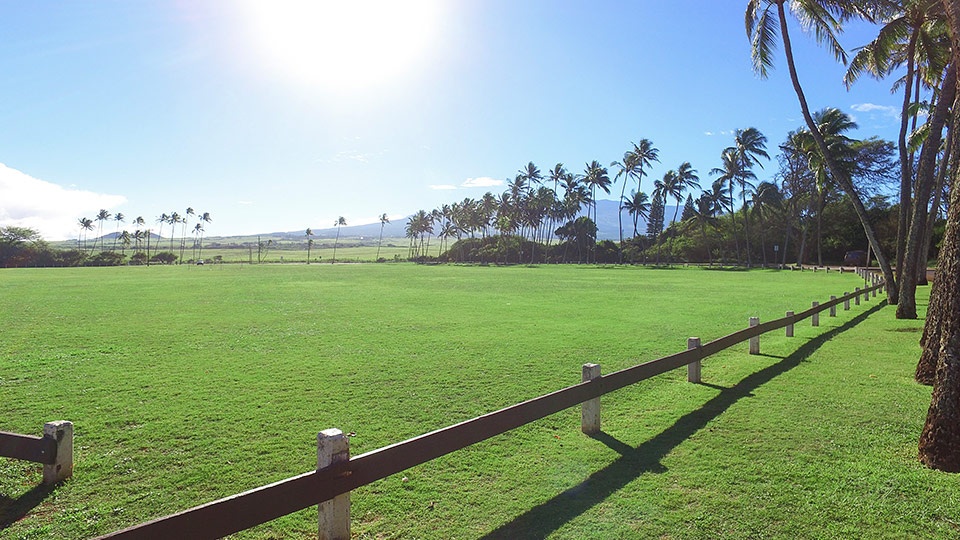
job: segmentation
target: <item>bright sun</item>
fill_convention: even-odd
[[[376,88],[395,82],[418,67],[428,56],[438,34],[441,21],[442,0],[269,0],[249,0],[242,4],[242,13],[255,51],[269,67],[301,84],[336,93],[347,93]]]

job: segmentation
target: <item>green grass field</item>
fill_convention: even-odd
[[[606,373],[683,349],[689,335],[709,340],[746,326],[749,316],[769,320],[863,284],[853,275],[802,272],[575,267],[328,265],[236,265],[4,270],[0,275],[0,430],[38,435],[45,420],[70,419],[76,428],[74,478],[50,492],[38,488],[41,466],[0,457],[0,538],[88,538],[311,470],[316,464],[316,432],[333,426],[352,433],[351,452],[362,453],[579,382],[581,364],[597,361]],[[603,397],[603,434],[592,438],[579,433],[579,409],[571,409],[358,490],[352,496],[353,531],[356,538],[953,538],[960,534],[960,491],[956,477],[923,469],[916,460],[916,444],[931,391],[912,382],[922,321],[897,321],[878,298],[831,318],[823,314],[819,329],[802,322],[789,340],[779,331],[763,337],[761,356],[746,355],[746,345],[705,360],[702,385],[685,383],[685,370],[677,370]],[[238,535],[243,538],[316,537],[316,509],[301,511]]]

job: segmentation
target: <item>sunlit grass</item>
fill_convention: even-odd
[[[76,473],[0,536],[87,538],[287,477],[315,468],[315,433],[330,426],[354,433],[351,452],[358,454],[579,382],[581,363],[598,362],[605,373],[683,349],[688,336],[712,339],[745,326],[750,315],[768,320],[863,284],[851,275],[765,271],[729,272],[582,267],[482,267],[309,264],[15,270],[0,272],[0,378],[1,430],[38,434],[44,421],[67,418],[76,425]],[[833,318],[822,316],[819,330],[801,323],[793,340],[776,333],[764,337],[762,357],[731,350],[705,361],[703,386],[687,384],[681,369],[603,398],[604,435],[593,439],[579,433],[579,411],[569,410],[406,472],[353,493],[353,529],[360,538],[510,538],[553,535],[559,538],[878,537],[950,537],[960,506],[953,478],[925,470],[915,460],[915,444],[930,391],[911,382],[921,321],[897,321],[876,300]],[[0,506],[21,508],[39,479],[39,465],[0,459]],[[241,534],[245,537],[315,536],[316,510],[306,510]]]

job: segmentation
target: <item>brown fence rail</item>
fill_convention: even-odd
[[[43,464],[43,482],[47,484],[57,483],[71,476],[73,468],[73,426],[71,422],[65,421],[47,422],[43,428],[43,436],[36,436],[5,432],[0,431],[0,457],[5,457],[34,462]]]
[[[332,465],[137,525],[100,537],[104,539],[159,539],[180,536],[196,539],[220,538],[332,499],[373,482],[582,403],[597,399],[603,395],[683,366],[697,366],[695,383],[699,381],[699,363],[706,357],[770,331],[787,327],[787,335],[792,336],[792,325],[843,303],[848,307],[850,301],[876,293],[883,285],[874,278],[874,285],[813,306],[805,311],[744,329],[699,346],[596,378],[444,428],[356,456]]]
[[[45,464],[52,464],[56,458],[56,439],[46,436],[41,437],[0,431],[0,456],[5,457]]]

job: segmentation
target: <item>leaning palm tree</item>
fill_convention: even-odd
[[[311,250],[313,243],[313,238],[314,234],[311,228],[306,228],[305,235],[307,239],[307,264],[310,264],[310,258]]]
[[[168,222],[171,226],[170,248],[171,254],[174,250],[174,246],[175,234],[176,227],[181,221],[181,216],[174,210],[168,218]]]
[[[382,243],[383,232],[385,224],[389,223],[390,221],[386,213],[383,213],[379,218],[381,225],[380,233],[378,243],[378,248],[376,256],[376,260],[380,261],[379,260],[379,255]]]
[[[340,228],[347,225],[346,219],[340,215],[334,224],[337,228],[337,234],[334,248],[333,257],[331,261],[331,265],[335,263],[336,252],[340,233]]]
[[[891,266],[882,250],[864,205],[850,178],[840,167],[831,153],[813,118],[798,77],[788,30],[786,11],[787,6],[800,22],[802,30],[813,31],[818,42],[827,46],[838,61],[846,62],[846,55],[836,36],[842,29],[842,23],[856,16],[871,19],[873,14],[867,10],[880,4],[829,0],[748,0],[745,16],[746,33],[751,42],[751,53],[754,70],[760,77],[766,78],[773,65],[773,53],[778,33],[782,43],[791,81],[805,121],[824,159],[826,166],[853,204],[871,248],[875,251],[885,284],[888,303],[896,303],[898,298],[898,287]]]

